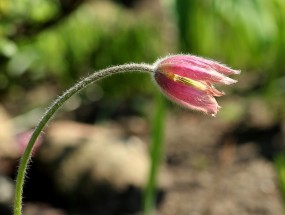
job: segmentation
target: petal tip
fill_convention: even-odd
[[[233,74],[237,74],[237,75],[241,73],[241,70],[233,70]]]
[[[222,83],[228,85],[234,84],[238,82],[237,80],[227,77],[223,78],[221,81],[220,79],[220,83]]]

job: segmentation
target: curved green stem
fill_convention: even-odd
[[[16,187],[14,201],[14,215],[21,215],[22,209],[22,203],[23,187],[27,168],[30,158],[33,146],[34,146],[35,142],[40,134],[44,127],[52,117],[54,114],[64,103],[67,100],[72,96],[90,84],[98,80],[106,77],[116,73],[120,73],[130,71],[154,72],[153,66],[144,63],[138,64],[133,64],[128,64],[110,67],[99,71],[94,73],[80,81],[76,84],[66,91],[54,101],[44,114],[42,118],[36,127],[31,137],[23,155],[20,161],[20,165],[18,169],[18,172],[16,180]]]

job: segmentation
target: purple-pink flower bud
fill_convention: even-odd
[[[165,94],[172,100],[185,107],[192,109],[201,111],[215,116],[220,108],[214,96],[218,97],[224,95],[224,93],[219,91],[212,85],[213,83],[229,85],[238,82],[235,80],[228,77],[226,75],[239,74],[240,71],[231,69],[228,67],[217,62],[192,55],[174,55],[158,60],[155,65],[155,69],[154,78]]]

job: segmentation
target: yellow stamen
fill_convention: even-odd
[[[196,81],[192,79],[175,74],[168,72],[164,72],[162,73],[168,77],[168,78],[174,80],[172,81],[178,82],[184,84],[188,86],[190,86],[203,91],[208,89],[208,86],[205,84],[198,81]]]
[[[190,78],[184,77],[170,72],[164,71],[159,71],[163,74],[168,78],[176,82],[184,84],[184,85],[189,86],[204,92],[211,96],[223,96],[224,94],[225,93],[221,92],[212,86],[212,84],[208,82],[204,81],[197,81]]]
[[[198,81],[196,81],[192,79],[180,76],[175,74],[173,80],[177,82],[179,82],[192,87],[196,88],[200,90],[207,90],[208,87],[204,84]]]

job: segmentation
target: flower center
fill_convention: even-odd
[[[207,85],[204,84],[198,81],[196,81],[192,79],[180,76],[175,74],[173,78],[174,81],[193,87],[203,91],[207,89]]]
[[[175,74],[168,72],[163,72],[164,75],[170,79],[176,82],[182,83],[182,84],[193,87],[200,90],[204,91],[208,89],[208,86],[205,84],[199,81],[196,81],[192,79]]]
[[[169,72],[164,71],[160,73],[164,74],[164,75],[168,78],[176,82],[181,83],[187,86],[193,87],[194,88],[205,92],[209,95],[214,96],[220,96],[224,95],[224,93],[219,91],[210,83],[203,81],[198,81],[185,77]]]

